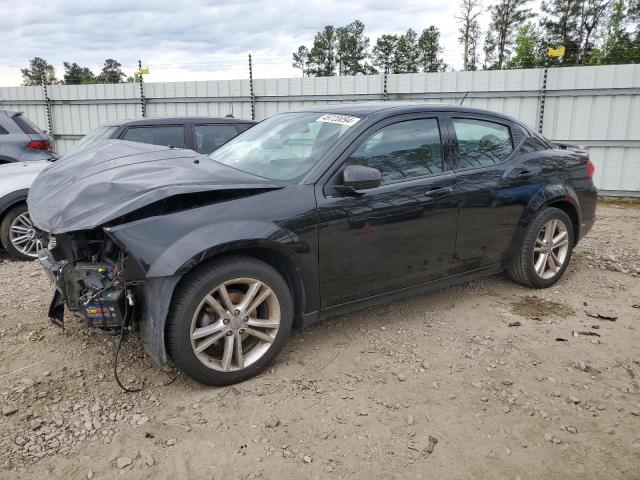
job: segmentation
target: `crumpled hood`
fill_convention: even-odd
[[[243,172],[214,161],[193,151],[117,140],[105,140],[83,151],[65,156],[48,167],[38,175],[31,186],[27,202],[32,221],[39,229],[55,234],[96,228],[121,216],[156,202],[176,195],[219,190],[272,189],[282,186],[261,177]]]

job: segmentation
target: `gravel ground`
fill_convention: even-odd
[[[563,280],[551,289],[536,291],[517,286],[500,275],[331,319],[294,334],[273,367],[259,377],[230,388],[207,388],[192,382],[169,367],[160,370],[144,356],[135,337],[124,348],[121,375],[127,383],[145,385],[141,393],[121,394],[111,373],[114,338],[91,334],[73,318],[64,332],[47,324],[46,313],[52,289],[36,263],[13,262],[0,251],[0,478],[130,479],[219,478],[432,478],[445,479],[640,478],[640,256],[640,207],[601,205],[594,230],[577,249]],[[601,336],[573,336],[571,331],[587,331]],[[586,315],[596,315],[618,317],[615,321]]]

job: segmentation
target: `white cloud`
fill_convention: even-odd
[[[247,54],[252,53],[254,64],[254,75],[259,78],[297,76],[299,72],[291,67],[291,53],[301,44],[311,45],[314,34],[325,25],[344,25],[355,19],[363,20],[372,43],[382,33],[401,33],[411,28],[419,32],[430,24],[440,28],[445,62],[457,69],[461,64],[461,49],[457,41],[458,33],[454,15],[457,5],[444,0],[395,2],[375,0],[355,0],[348,2],[336,0],[281,1],[249,0],[244,2],[193,0],[182,1],[114,0],[99,3],[76,0],[0,0],[0,16],[3,20],[3,47],[0,56],[0,85],[18,85],[21,81],[20,68],[27,66],[30,58],[40,56],[55,64],[59,79],[63,74],[62,61],[76,62],[98,72],[105,58],[114,58],[121,62],[125,71],[130,74],[136,69],[138,57],[152,70],[146,81],[162,81],[243,78],[248,77]]]

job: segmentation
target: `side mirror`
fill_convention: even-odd
[[[335,186],[337,190],[343,193],[355,193],[360,190],[372,189],[380,186],[382,179],[380,171],[374,168],[358,165],[348,165],[343,172],[343,180],[342,185]]]

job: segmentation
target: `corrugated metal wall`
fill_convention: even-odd
[[[589,146],[596,168],[595,180],[600,190],[607,193],[640,195],[640,65],[553,68],[549,70],[543,129],[543,134],[553,140],[577,143]],[[539,69],[526,70],[430,73],[388,75],[386,100],[446,103],[458,103],[467,93],[466,105],[509,114],[536,128],[538,124],[540,89],[543,71]],[[109,85],[49,86],[48,93],[51,122],[58,151],[64,153],[85,134],[100,124],[112,120],[136,118],[142,114],[139,84],[113,84]],[[383,75],[310,78],[254,79],[255,114],[257,121],[279,113],[321,104],[385,100]],[[248,79],[192,82],[150,83],[144,85],[147,116],[181,116],[186,115],[251,117],[250,85]],[[0,108],[24,111],[32,120],[47,131],[47,105],[42,87],[0,87]]]

